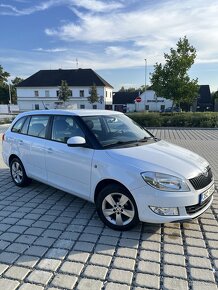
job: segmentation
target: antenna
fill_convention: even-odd
[[[76,59],[76,66],[77,70],[78,68],[79,63],[77,57]]]

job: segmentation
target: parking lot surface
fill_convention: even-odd
[[[142,224],[130,231],[126,232],[113,231],[102,224],[96,213],[94,205],[81,199],[46,185],[36,182],[25,188],[18,188],[12,182],[8,169],[1,160],[0,165],[0,290],[15,290],[72,289],[93,290],[104,289],[108,290],[151,289],[200,290],[217,290],[218,273],[218,195],[215,191],[213,205],[199,218],[191,222],[181,224],[176,223],[161,225]],[[210,162],[215,178],[216,188],[218,184],[218,130],[151,129],[151,131],[158,137],[192,150],[206,158]]]

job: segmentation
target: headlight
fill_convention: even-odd
[[[189,187],[188,186],[184,180],[175,176],[173,176],[166,174],[155,172],[143,172],[145,173],[141,173],[142,177],[145,181],[146,183],[155,188],[160,190],[167,191],[190,191]]]

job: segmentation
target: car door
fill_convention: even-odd
[[[47,173],[48,183],[63,190],[65,190],[70,193],[75,194],[84,198],[89,199],[90,191],[90,182],[92,162],[94,151],[95,150],[87,147],[68,147],[67,142],[68,138],[75,136],[80,136],[85,137],[83,131],[81,130],[74,117],[70,116],[54,116],[51,128],[51,136],[50,140],[46,140],[45,151],[46,169]]]
[[[25,151],[24,158],[24,166],[26,170],[28,176],[41,181],[47,181],[47,177],[45,165],[45,144],[46,130],[48,125],[49,117],[48,115],[35,115],[31,116],[27,130],[24,134],[20,142],[22,142],[20,146],[23,146],[23,151]]]

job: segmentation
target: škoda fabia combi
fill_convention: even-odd
[[[17,186],[26,186],[32,178],[95,203],[99,216],[104,223],[115,230],[126,230],[131,228],[140,221],[152,223],[163,223],[193,219],[203,213],[212,203],[214,188],[214,181],[210,166],[206,160],[194,153],[185,149],[156,138],[146,130],[135,123],[122,113],[103,110],[77,110],[73,111],[57,110],[46,110],[40,111],[26,112],[18,115],[9,128],[3,136],[3,160],[10,168],[12,179]]]

